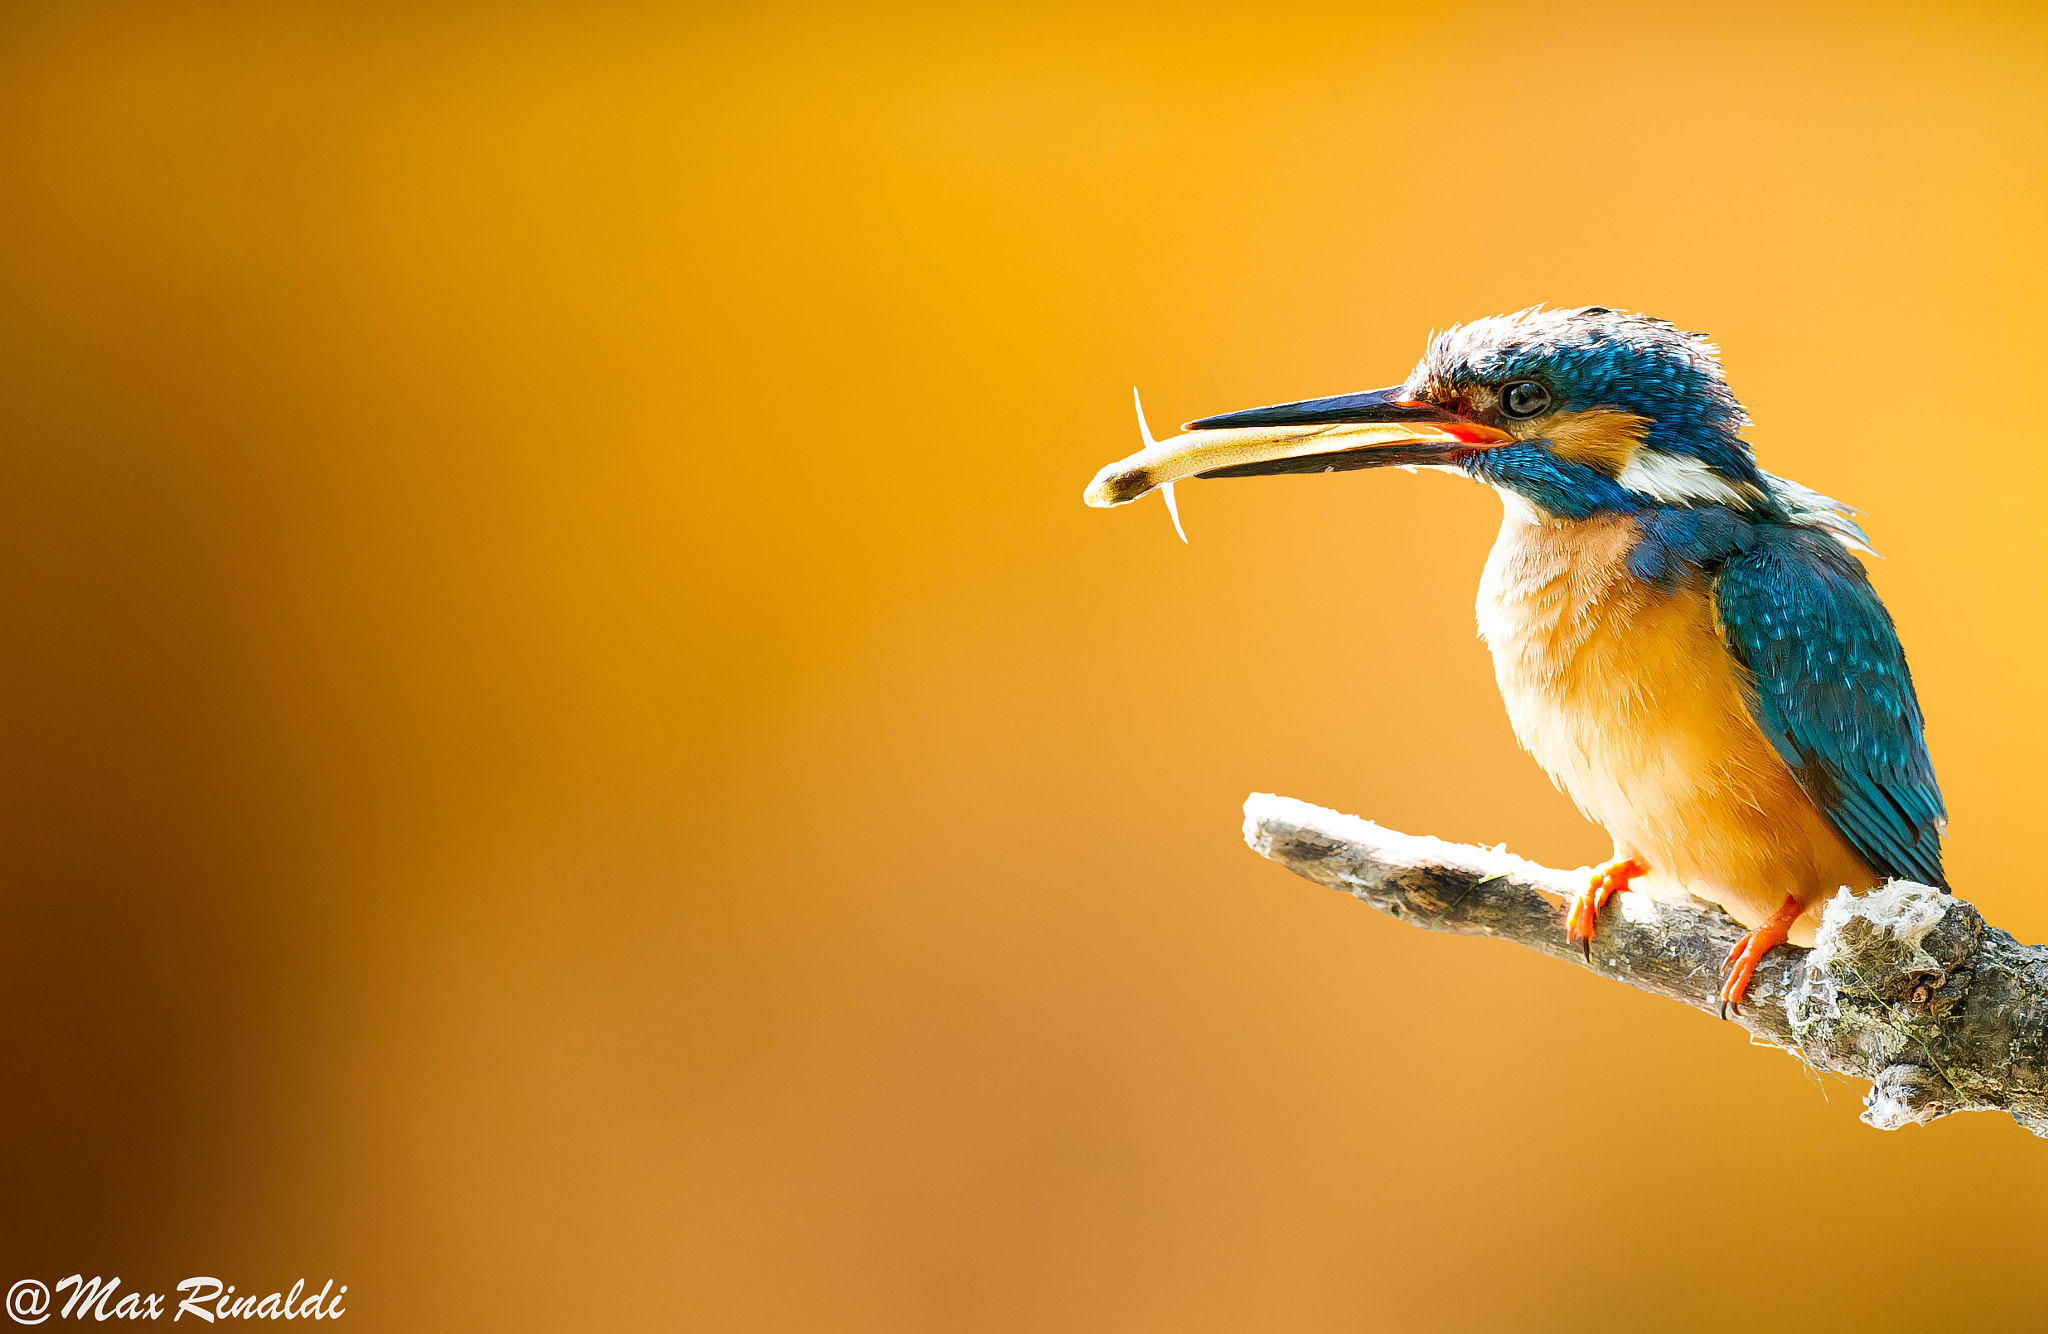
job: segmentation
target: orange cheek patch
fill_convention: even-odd
[[[1544,425],[1543,434],[1558,457],[1590,467],[1610,477],[1619,476],[1641,446],[1648,419],[1623,411],[1601,408],[1559,415]]]

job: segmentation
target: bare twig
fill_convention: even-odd
[[[1782,946],[1763,959],[1737,1022],[1755,1037],[1798,1054],[1809,1066],[1873,1081],[1862,1120],[1884,1130],[1969,1110],[2003,1110],[2034,1134],[2048,1137],[2048,948],[2023,945],[1988,924],[1971,904],[1925,886],[1895,882],[1859,899],[1845,893],[1829,904],[1813,950]],[[1560,872],[1499,851],[1389,831],[1364,820],[1271,794],[1255,794],[1246,801],[1245,839],[1254,850],[1310,880],[1351,894],[1380,912],[1425,930],[1496,937],[1711,1013],[1718,1013],[1719,964],[1743,929],[1717,907],[1659,904],[1638,893],[1616,895],[1602,916],[1589,963],[1564,939],[1559,903],[1584,883],[1584,872]]]

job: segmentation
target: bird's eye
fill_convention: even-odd
[[[1537,415],[1550,407],[1552,401],[1550,392],[1540,383],[1533,381],[1519,381],[1507,385],[1501,390],[1500,401],[1503,410],[1509,417],[1526,418]]]

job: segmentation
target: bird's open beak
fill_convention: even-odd
[[[1388,389],[1282,404],[1213,416],[1186,423],[1183,435],[1155,443],[1146,432],[1147,448],[1100,470],[1083,495],[1087,505],[1111,508],[1137,500],[1151,491],[1191,477],[1216,478],[1341,471],[1380,466],[1439,464],[1512,438],[1435,404],[1405,398],[1400,386]]]

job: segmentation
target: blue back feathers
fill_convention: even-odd
[[[1748,671],[1754,686],[1753,716],[1807,794],[1869,865],[1883,874],[1946,889],[1939,838],[1945,823],[1944,803],[1926,750],[1922,715],[1895,628],[1860,565],[1834,538],[1811,528],[1773,524],[1721,564],[1712,586],[1728,647]]]

